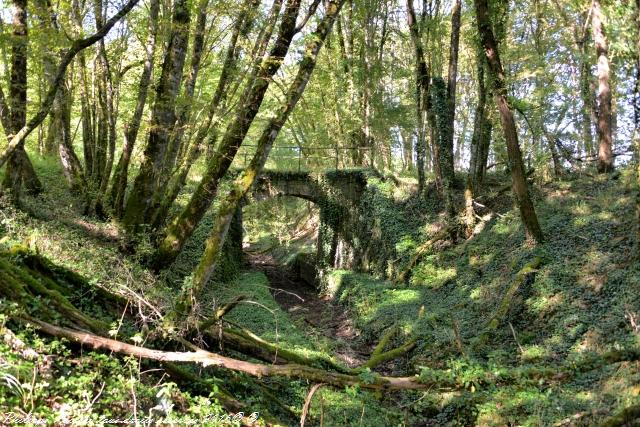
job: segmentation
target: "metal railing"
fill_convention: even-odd
[[[270,169],[293,171],[291,170],[306,171],[333,169],[337,170],[345,168],[358,167],[370,165],[373,160],[371,147],[311,147],[289,146],[274,146],[269,155],[266,167]],[[237,167],[247,167],[253,157],[257,145],[243,144],[237,154],[235,162]]]

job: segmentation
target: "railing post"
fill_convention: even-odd
[[[298,151],[298,172],[301,172],[301,148],[298,148],[297,153]]]
[[[338,170],[339,168],[339,150],[337,146],[336,145],[335,152],[336,153],[335,160],[335,170]]]

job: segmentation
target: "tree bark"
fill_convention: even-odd
[[[525,229],[525,233],[528,240],[538,243],[542,242],[543,236],[528,189],[518,140],[518,136],[512,111],[507,100],[505,77],[489,15],[487,0],[474,0],[478,29],[488,62],[493,82],[495,100],[501,117],[501,121],[507,146],[507,152],[509,160],[512,178],[512,187]]]
[[[9,91],[10,129],[4,129],[10,135],[16,135],[26,123],[27,95],[27,58],[28,40],[27,17],[27,0],[13,0],[14,9],[12,42],[11,49],[11,70]],[[30,160],[24,148],[24,140],[16,146],[15,151],[11,154],[6,169],[4,184],[10,191],[14,200],[18,202],[23,187],[31,194],[36,194],[41,191],[42,187],[36,175]]]
[[[475,112],[474,123],[474,127],[471,144],[470,163],[469,173],[471,178],[473,190],[481,186],[485,176],[488,158],[492,129],[492,124],[488,117],[487,100],[488,85],[485,76],[486,62],[486,58],[481,50],[478,50],[477,59],[478,99]]]
[[[216,195],[220,179],[225,175],[246,135],[261,105],[272,78],[279,68],[288,51],[292,39],[295,33],[296,21],[300,6],[300,0],[288,0],[280,25],[277,39],[268,57],[264,59],[259,67],[253,84],[247,88],[241,97],[241,103],[237,108],[235,118],[229,125],[214,157],[207,165],[207,169],[201,181],[184,210],[168,227],[154,257],[154,264],[161,266],[165,265],[174,260],[186,241],[191,235]]]
[[[183,140],[183,137],[191,115],[191,107],[193,103],[193,94],[200,69],[200,65],[204,46],[205,29],[209,0],[200,0],[198,7],[198,13],[191,56],[190,70],[184,85],[183,95],[180,100],[180,106],[176,112],[176,121],[169,143],[163,164],[165,173],[160,175],[158,187],[154,193],[151,211],[149,216],[151,225],[155,226],[155,219],[161,211],[161,205],[166,193],[166,188],[176,164],[176,160]]]
[[[456,0],[452,13],[451,24],[452,28],[451,33],[448,73],[447,92],[447,96],[449,115],[447,141],[447,150],[450,150],[450,159],[446,159],[446,166],[447,170],[445,174],[447,179],[454,179],[454,158],[453,154],[454,138],[455,115],[456,105],[456,94],[458,67],[459,46],[461,22],[461,0]]]
[[[423,46],[421,38],[421,32],[419,28],[413,4],[413,0],[407,0],[407,16],[411,39],[413,44],[416,64],[415,65],[416,108],[417,120],[416,166],[418,170],[418,190],[420,194],[424,191],[426,179],[425,174],[427,151],[426,134],[427,116],[430,105],[429,96],[430,75],[425,58]]]
[[[189,34],[190,8],[187,0],[177,0],[173,5],[172,27],[164,57],[161,74],[156,90],[147,145],[144,150],[142,163],[126,203],[122,221],[129,232],[139,231],[141,226],[150,223],[153,210],[154,194],[158,190],[163,175],[169,173],[165,166],[165,157],[170,144],[170,138],[176,122],[176,102],[182,81],[183,69],[186,56]]]
[[[595,44],[597,57],[598,89],[597,130],[599,147],[598,148],[598,172],[603,173],[614,171],[614,160],[612,150],[612,96],[610,84],[610,66],[608,56],[608,49],[606,36],[604,28],[604,16],[601,5],[599,0],[594,0],[592,12],[592,31]]]
[[[640,0],[636,0],[635,16],[636,28],[636,62],[634,94],[634,123],[635,131],[634,142],[636,153],[636,177],[637,181],[636,204],[636,257],[640,260]]]
[[[121,218],[124,207],[124,199],[127,185],[129,165],[131,160],[131,156],[136,142],[148,94],[149,85],[152,77],[157,38],[158,26],[158,19],[160,4],[159,0],[151,0],[149,6],[149,31],[145,51],[146,55],[142,73],[138,85],[138,96],[135,109],[132,117],[130,121],[124,125],[124,144],[123,149],[115,170],[110,197],[110,204],[114,212],[115,218]]]
[[[256,152],[249,165],[234,182],[231,191],[221,200],[217,210],[213,229],[206,241],[204,254],[194,272],[192,286],[188,288],[190,294],[185,294],[182,299],[188,311],[189,302],[197,298],[214,271],[235,211],[239,206],[242,199],[247,195],[264,166],[274,142],[285,123],[301,97],[315,67],[318,55],[323,44],[333,25],[345,0],[328,1],[326,5],[326,14],[314,32],[309,36],[311,41],[307,43],[304,56],[298,68],[297,75],[287,91],[285,104],[279,108],[279,114],[271,119],[263,131],[257,145]]]

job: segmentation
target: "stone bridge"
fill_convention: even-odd
[[[370,238],[362,233],[368,234],[369,227],[359,223],[362,218],[360,210],[362,198],[367,189],[368,181],[371,177],[382,178],[377,171],[364,169],[355,169],[351,170],[334,170],[318,174],[307,172],[294,172],[264,171],[257,180],[249,203],[253,200],[263,200],[270,197],[289,196],[301,198],[312,202],[319,207],[320,219],[315,266],[320,280],[327,268],[358,268],[366,270],[367,248]]]

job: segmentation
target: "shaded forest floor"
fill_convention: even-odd
[[[526,378],[510,383],[488,380],[495,373],[578,366],[585,358],[621,348],[640,348],[640,264],[633,259],[634,212],[631,179],[625,172],[618,179],[573,177],[534,187],[535,202],[547,241],[535,249],[525,243],[519,218],[508,196],[496,197],[490,190],[478,200],[488,207],[477,211],[481,215],[495,213],[481,233],[469,240],[435,247],[420,260],[406,283],[398,284],[349,271],[336,270],[329,273],[330,287],[319,297],[265,254],[253,256],[253,267],[239,273],[234,280],[213,284],[201,305],[217,307],[243,294],[249,298],[226,317],[263,338],[302,355],[327,358],[352,366],[362,363],[382,336],[392,331],[389,349],[414,337],[418,342],[412,351],[373,370],[394,376],[418,373],[425,378],[455,378],[463,389],[455,391],[369,393],[352,386],[341,390],[322,387],[312,401],[307,425],[383,425],[597,425],[626,408],[640,405],[640,366],[638,361],[599,365],[554,377]],[[210,389],[175,376],[169,377],[157,366],[143,361],[78,350],[77,346],[39,335],[34,329],[9,320],[15,308],[3,300],[1,323],[5,338],[0,344],[0,411],[45,418],[52,425],[86,416],[96,425],[102,417],[131,415],[134,400],[138,417],[163,410],[182,415],[223,414],[221,390],[264,415],[264,420],[279,420],[284,426],[297,424],[310,383],[282,378],[255,379],[214,368],[192,370]],[[113,328],[117,338],[129,342],[144,342],[148,332],[161,324],[161,314],[172,304],[177,288],[148,271],[139,263],[145,256],[144,244],[135,257],[119,253],[117,227],[79,216],[79,202],[64,189],[57,165],[37,164],[47,192],[38,199],[25,199],[27,214],[3,202],[0,212],[0,242],[5,249],[18,243],[87,278],[88,284],[118,293],[131,301],[124,315],[105,319]],[[542,261],[509,301],[509,308],[496,327],[487,332],[486,324],[498,311],[519,270],[536,257]],[[7,338],[9,331],[40,356],[30,359]],[[90,313],[96,292],[84,292],[76,297]],[[425,230],[440,221],[439,215],[425,211]],[[506,177],[492,177],[496,189],[509,182]],[[188,256],[174,270],[189,271]],[[402,249],[411,254],[419,241]],[[299,208],[291,208],[294,218]]]

